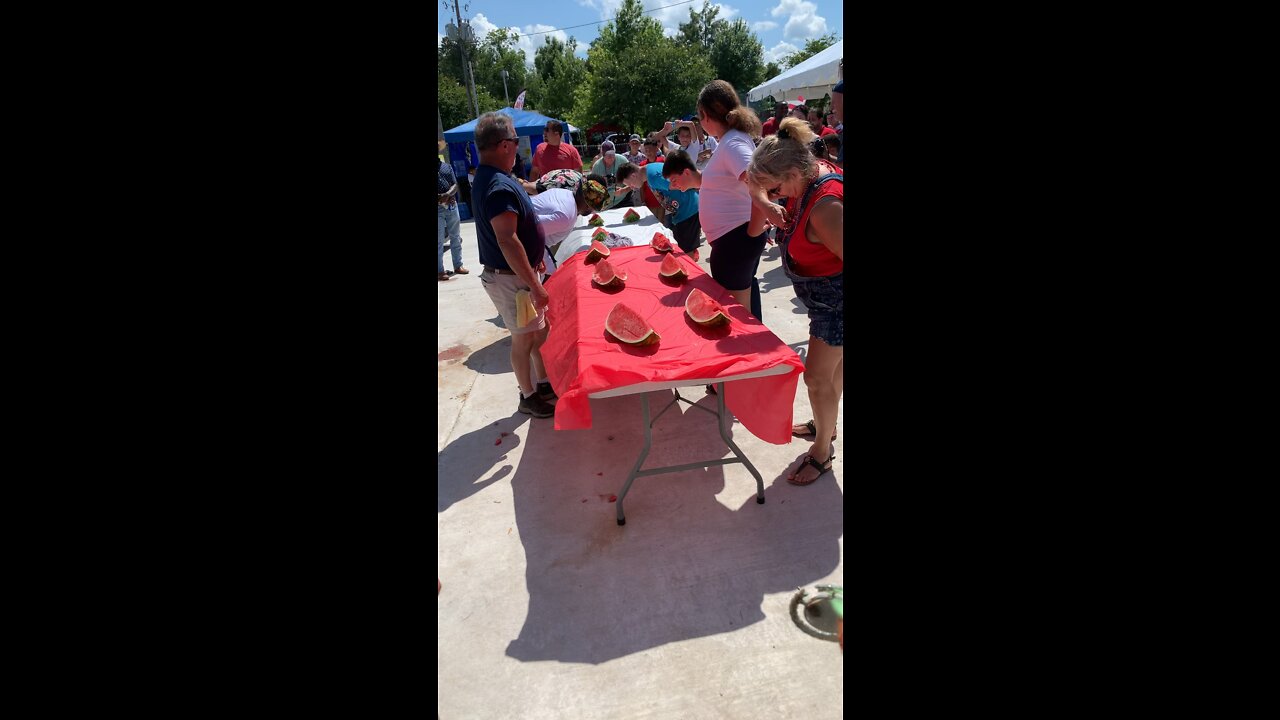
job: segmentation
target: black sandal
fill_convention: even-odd
[[[816,436],[816,427],[814,421],[811,419],[804,424],[807,429],[807,433],[798,433],[793,430],[793,436],[803,438],[811,436]],[[831,438],[833,441],[837,439],[837,434],[834,432]]]
[[[832,469],[832,462],[836,456],[834,451],[825,463],[820,463],[814,459],[811,455],[806,455],[802,464],[792,476],[788,478],[788,482],[794,485],[798,485],[803,486],[811,484],[820,478]],[[795,479],[799,471],[805,465],[810,465],[819,471],[819,474],[809,481],[805,482],[797,482]]]

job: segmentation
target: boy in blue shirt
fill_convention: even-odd
[[[638,169],[645,174],[641,186],[646,184],[659,202],[661,212],[655,212],[661,222],[671,230],[677,245],[695,261],[699,260],[698,248],[702,244],[700,219],[698,213],[699,196],[685,171],[701,176],[687,152],[680,150],[668,154],[664,162],[651,162]],[[632,174],[628,173],[627,179],[631,179]]]

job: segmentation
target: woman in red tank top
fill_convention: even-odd
[[[809,348],[805,363],[805,380],[814,416],[813,420],[793,427],[793,435],[816,437],[806,456],[787,481],[806,486],[831,470],[839,405],[843,391],[843,172],[828,161],[817,159],[808,148],[816,136],[806,122],[795,118],[785,118],[776,134],[765,138],[754,153],[747,172],[752,181],[768,189],[770,199],[787,198],[788,227],[782,229],[783,269],[793,284],[797,297],[805,304],[810,320]],[[750,227],[748,233],[758,233],[762,228]]]

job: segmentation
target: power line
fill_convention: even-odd
[[[517,35],[517,37],[529,37],[540,34],[544,34],[554,32],[561,30],[573,29],[592,25],[596,25],[607,22],[611,22],[613,20],[603,20],[599,21],[545,31],[541,31],[532,33],[526,33]],[[642,11],[642,14],[649,13],[676,6],[697,1],[695,0],[682,0],[681,2],[677,2],[670,5],[660,7],[649,10]]]

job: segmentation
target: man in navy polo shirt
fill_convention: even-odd
[[[540,350],[547,336],[545,309],[550,299],[541,282],[545,240],[537,225],[534,207],[522,186],[508,174],[514,163],[519,141],[509,116],[491,112],[480,117],[475,132],[480,164],[475,174],[473,191],[479,256],[484,267],[480,280],[512,335],[511,361],[520,389],[519,411],[541,419],[553,416],[555,410],[549,401],[557,399],[548,381]],[[516,292],[527,290],[538,314],[523,328],[517,326]]]

